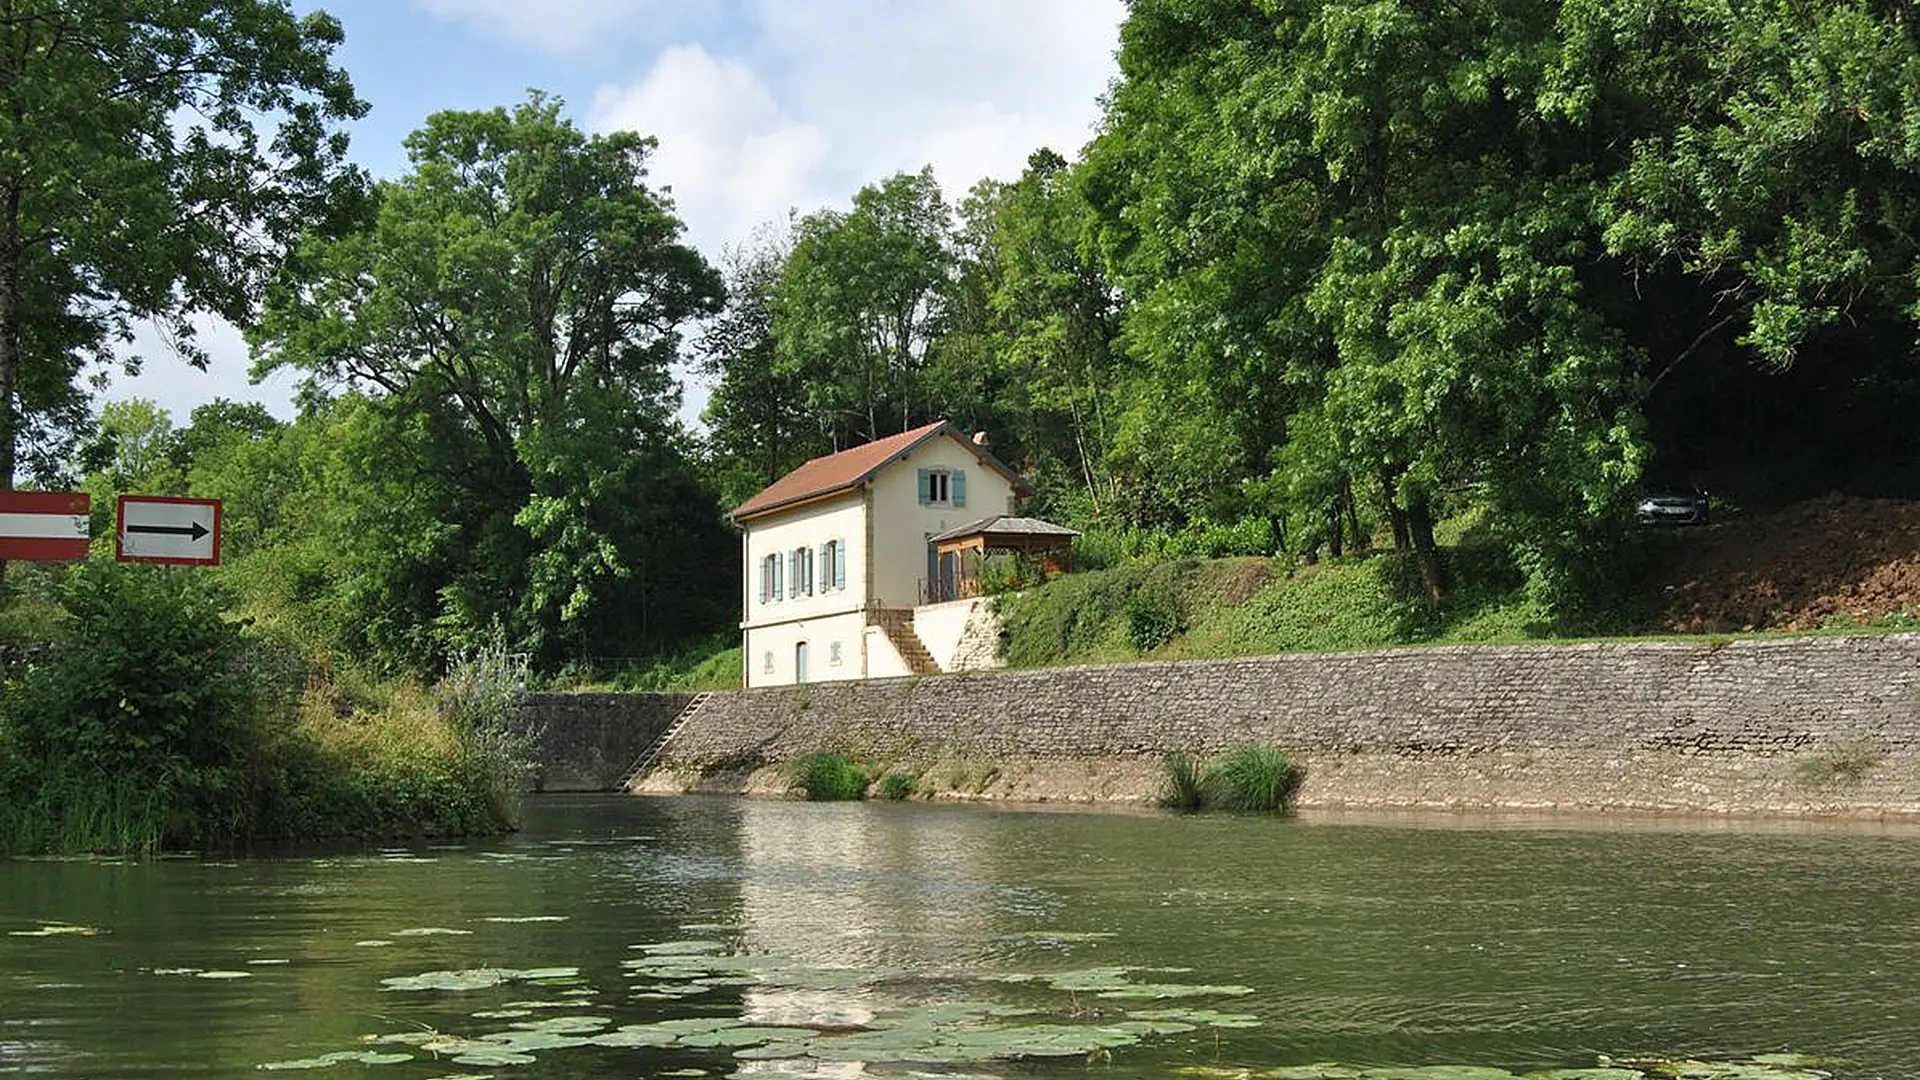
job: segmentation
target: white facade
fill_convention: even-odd
[[[929,556],[931,537],[973,520],[1013,511],[1017,499],[1013,479],[949,428],[942,428],[851,486],[751,516],[742,522],[743,682],[749,687],[849,679],[892,677],[914,673],[913,664],[879,621],[878,608],[903,613],[918,607],[929,575],[938,572]],[[901,622],[911,639],[912,617]]]

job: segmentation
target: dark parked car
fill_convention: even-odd
[[[1643,525],[1707,525],[1710,518],[1709,496],[1705,491],[1691,484],[1649,486],[1636,502],[1636,520]]]

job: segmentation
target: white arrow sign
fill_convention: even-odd
[[[117,504],[116,556],[121,561],[134,561],[210,565],[220,562],[221,504],[219,500],[178,498],[159,496],[121,495]]]

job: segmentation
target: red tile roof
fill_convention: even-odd
[[[794,504],[856,487],[886,465],[904,456],[921,443],[943,432],[949,432],[978,456],[983,463],[1005,474],[1018,490],[1025,491],[1025,485],[1015,473],[985,451],[965,438],[945,419],[836,453],[812,459],[782,477],[732,511],[731,516],[739,521]]]

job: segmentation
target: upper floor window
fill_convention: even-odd
[[[760,581],[759,598],[763,604],[781,599],[783,592],[783,562],[780,556],[776,554],[764,556],[760,565]]]
[[[821,593],[846,589],[846,541],[840,538],[828,541],[818,549],[818,578],[817,589]]]
[[[814,570],[812,548],[801,547],[793,549],[789,556],[790,597],[796,597],[814,594]]]
[[[964,507],[966,491],[966,470],[931,467],[919,469],[917,475],[918,500],[921,505]]]

